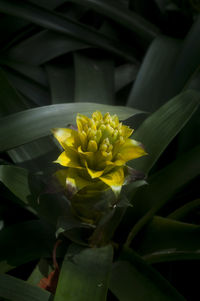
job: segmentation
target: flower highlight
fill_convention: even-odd
[[[60,175],[58,172],[58,178],[64,178],[66,186],[70,190],[72,195],[84,188],[88,186],[90,188],[94,190],[111,188],[117,197],[118,196],[125,181],[126,175],[127,173],[126,162],[140,157],[147,154],[141,144],[135,140],[129,138],[132,134],[134,130],[124,125],[119,120],[117,115],[111,115],[107,112],[104,116],[98,111],[93,113],[91,118],[80,114],[78,114],[76,120],[77,126],[77,130],[69,128],[56,128],[52,130],[54,136],[58,141],[64,150],[55,162],[63,166],[69,168],[60,171]]]

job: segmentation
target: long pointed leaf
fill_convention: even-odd
[[[163,277],[138,256],[130,250],[126,250],[122,256],[120,257],[120,261],[114,263],[112,272],[111,276],[110,287],[111,290],[117,298],[121,301],[129,301],[136,300],[145,301],[149,300],[160,301],[186,301]]]
[[[118,5],[117,1],[109,0],[110,1],[102,0],[69,0],[72,2],[79,3],[77,4],[85,5],[108,17],[109,17],[121,25],[124,26],[135,33],[150,41],[154,39],[157,35],[159,31],[158,28],[149,22],[128,9],[123,5]]]
[[[105,60],[107,59],[102,60],[92,59],[83,55],[79,54],[74,54],[75,68],[75,102],[92,102],[104,104],[114,104],[114,62],[111,60]]]
[[[24,1],[20,0],[16,3],[15,1],[11,0],[0,0],[0,11],[3,13],[14,15],[34,23],[45,28],[61,33],[66,34],[81,41],[94,45],[112,52],[118,55],[126,58],[134,62],[135,60],[133,53],[128,46],[121,45],[118,41],[109,39],[105,36],[97,32],[96,32],[85,26],[70,20],[57,13],[48,10]]]
[[[0,274],[0,297],[6,298],[10,301],[48,301],[52,300],[52,297],[50,293],[38,287],[31,285],[24,281],[13,277],[12,276]]]
[[[101,301],[106,300],[106,298],[108,287],[109,276],[111,268],[112,258],[112,248],[109,244],[109,246],[98,248],[84,249],[74,256],[67,253],[63,262],[54,301]]]
[[[46,225],[42,222],[38,220],[31,221],[25,222],[10,226],[5,228],[0,231],[0,250],[1,248],[0,257],[0,271],[5,272],[13,268],[33,260],[39,259],[45,256],[51,257],[53,246],[55,242],[54,232]]]
[[[166,218],[155,216],[149,224],[145,227],[140,236],[136,246],[137,250],[142,257],[146,260],[151,263],[176,260],[199,259],[200,257],[200,243],[199,239],[200,231],[200,226],[176,221]]]
[[[177,94],[172,93],[172,83],[171,79],[176,61],[180,51],[182,45],[181,41],[173,39],[164,36],[160,36],[154,40],[150,46],[146,54],[128,99],[128,106],[143,109],[148,111],[153,112],[157,109],[168,100]]]
[[[128,246],[137,234],[152,218],[158,211],[160,209],[172,198],[174,194],[186,184],[193,179],[199,174],[200,166],[200,145],[189,152],[185,154],[160,171],[150,177],[148,180],[149,185],[144,187],[141,191],[137,191],[133,199],[134,203],[134,210],[131,211],[131,222],[135,224],[132,229],[127,240]]]
[[[33,109],[21,112],[1,119],[0,122],[0,151],[4,151],[21,145],[32,141],[45,136],[49,135],[52,128],[59,127],[64,127],[68,124],[75,124],[75,118],[77,113],[81,113],[89,115],[96,110],[98,110],[104,113],[108,112],[113,113],[118,115],[121,120],[128,118],[135,114],[140,113],[140,111],[131,108],[125,107],[104,105],[89,103],[70,103],[66,104],[52,105]]]
[[[148,155],[138,160],[133,162],[135,168],[144,172],[148,173],[166,147],[172,140],[180,131],[188,121],[197,109],[200,103],[200,92],[189,90],[185,92],[180,94],[174,98],[169,101],[145,120],[136,132],[134,136],[135,139],[140,141],[143,143]]]

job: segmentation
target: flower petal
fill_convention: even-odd
[[[66,183],[66,187],[70,197],[73,197],[74,194],[83,188],[93,183],[85,177],[84,174],[81,173],[81,171],[75,168],[70,168],[67,170]]]
[[[76,145],[77,145],[78,141],[78,134],[76,130],[67,128],[55,128],[51,130],[54,136],[58,141],[65,150],[66,145],[67,146],[71,146],[72,147]]]
[[[61,154],[55,162],[54,160],[54,163],[58,163],[63,166],[67,167],[82,168],[83,168],[80,163],[79,157],[77,152],[71,148],[67,147],[65,147],[65,151],[61,153]]]
[[[111,188],[117,197],[118,196],[121,190],[121,188],[124,182],[124,171],[123,167],[116,167],[110,172],[105,175],[101,176],[100,179],[101,180],[106,184],[111,187]]]
[[[120,147],[116,155],[116,159],[119,160],[121,160],[125,162],[138,158],[142,156],[147,155],[147,154],[141,144],[135,140],[131,139],[127,139],[125,143]]]
[[[121,135],[125,138],[127,138],[132,135],[132,134],[134,130],[127,126],[123,125],[122,124],[121,133],[122,131]]]
[[[88,167],[88,164],[86,160],[85,163],[86,169],[88,173],[92,179],[97,178],[99,178],[104,172],[104,170],[101,170],[97,171],[92,169]]]

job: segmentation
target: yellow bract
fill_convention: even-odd
[[[77,122],[77,130],[64,128],[57,128],[52,130],[54,136],[62,146],[64,150],[55,162],[70,169],[66,173],[66,185],[71,183],[75,190],[78,191],[86,186],[98,184],[100,182],[102,182],[112,189],[116,196],[119,194],[125,178],[124,172],[124,168],[127,161],[138,158],[146,154],[146,153],[141,144],[134,140],[129,138],[134,131],[120,122],[116,114],[111,116],[108,112],[104,116],[98,111],[93,113],[91,118],[80,114],[77,115],[76,124]]]

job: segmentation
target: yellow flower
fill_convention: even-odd
[[[140,143],[128,137],[132,136],[133,130],[119,122],[117,115],[111,115],[107,112],[103,117],[100,111],[93,112],[91,119],[78,113],[76,120],[77,126],[77,130],[69,128],[57,128],[52,130],[54,136],[62,146],[64,150],[55,162],[65,167],[69,167],[65,170],[62,170],[58,173],[58,177],[65,179],[66,186],[70,188],[72,196],[77,192],[86,187],[90,188],[94,191],[100,189],[111,188],[117,197],[118,196],[124,183],[127,169],[125,165],[127,161],[138,158],[146,154],[146,153]]]

